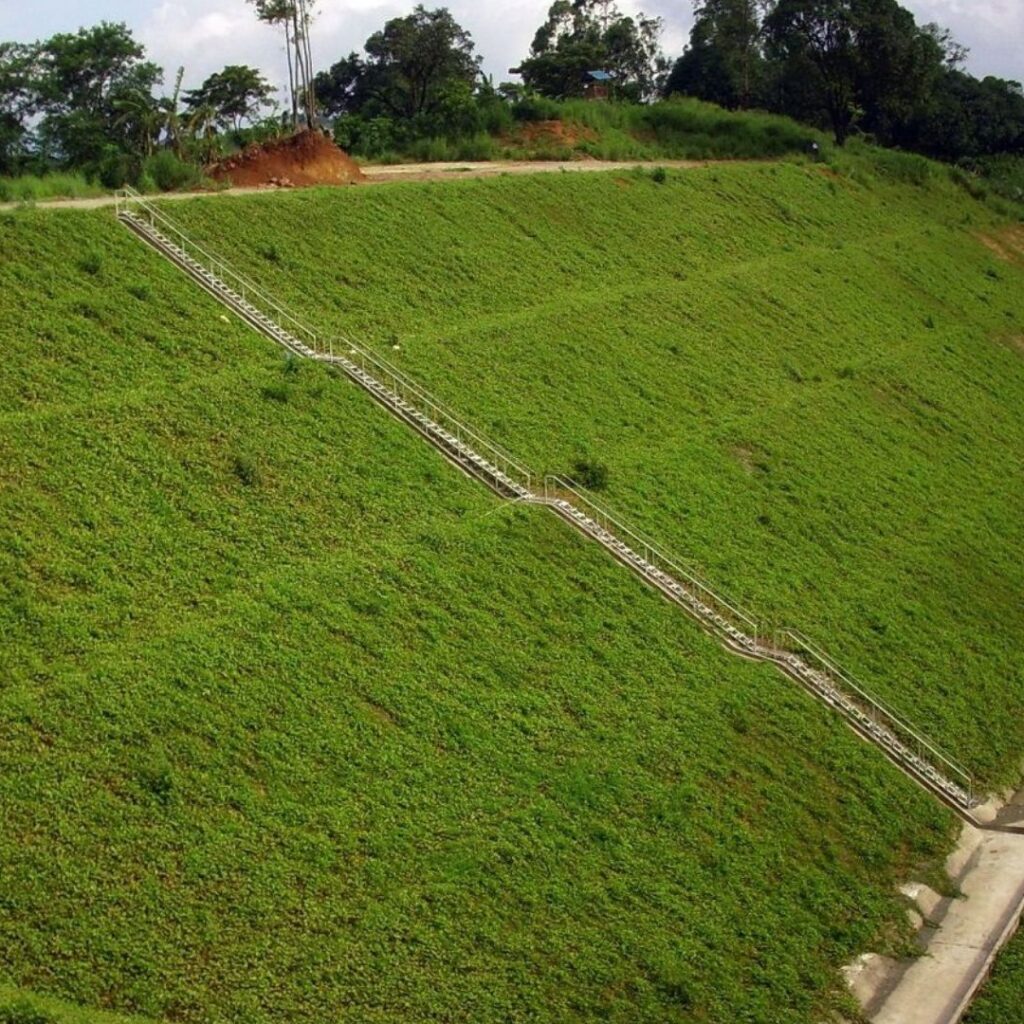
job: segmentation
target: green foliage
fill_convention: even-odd
[[[964,1018],[964,1024],[1016,1024],[1024,1018],[1024,930],[1021,930],[1001,955],[989,980]]]
[[[354,53],[315,78],[318,97],[327,114],[355,116],[363,123],[384,117],[399,125],[405,140],[433,135],[459,135],[476,129],[473,89],[480,74],[480,61],[470,34],[456,22],[446,7],[428,10],[420,3],[408,16],[390,19],[383,28],[366,39],[363,56]]]
[[[52,997],[16,988],[0,981],[0,1024],[156,1024],[152,1021],[135,1016],[127,1016],[88,1009]]]
[[[1,860],[5,867],[0,952],[5,974],[81,1004],[182,1021],[313,1022],[472,1021],[717,1020],[803,1024],[850,1005],[835,967],[867,948],[899,948],[906,928],[895,885],[942,857],[957,823],[823,708],[772,670],[737,660],[545,510],[500,504],[343,380],[314,363],[286,374],[279,355],[104,212],[25,213],[0,220],[0,462]],[[891,688],[955,701],[966,752],[981,744],[972,724],[983,703],[1007,698],[1018,629],[1009,600],[961,649],[966,579],[1012,595],[1019,512],[1007,517],[1003,495],[1014,477],[1016,353],[987,343],[985,317],[1015,306],[1014,280],[992,282],[972,241],[928,217],[913,188],[836,198],[817,169],[746,167],[675,176],[661,189],[644,176],[567,175],[188,202],[173,214],[315,319],[387,345],[398,335],[404,365],[540,468],[569,466],[581,450],[607,463],[609,500],[649,512],[646,526],[707,560],[724,581],[759,580],[790,609],[849,622],[841,643],[905,615],[905,571],[929,568],[914,598],[924,645],[949,661],[940,677],[912,648],[884,645]],[[928,347],[908,322],[941,286],[958,325]],[[992,714],[983,727],[999,758],[1020,745],[1012,718]],[[915,259],[895,306],[887,289],[895,240]],[[81,274],[67,255],[102,251],[103,277]],[[965,560],[963,547],[984,512],[987,553]],[[777,547],[751,526],[754,509],[780,524]],[[840,384],[825,373],[838,359],[860,371]],[[799,364],[804,383],[782,381],[779,360]],[[259,255],[268,244],[288,248],[287,266]],[[285,381],[288,402],[267,401],[261,390]],[[800,229],[776,217],[776,195],[791,207]],[[260,469],[258,488],[238,479],[243,464]],[[941,528],[955,504],[964,533]],[[143,279],[151,292],[142,304],[127,290]],[[965,413],[983,445],[963,438]],[[901,523],[917,537],[901,551]],[[934,604],[940,577],[950,603]]]
[[[244,122],[251,121],[259,116],[262,109],[274,106],[274,87],[254,68],[242,65],[231,65],[211,75],[196,89],[188,91],[184,97],[185,106],[192,113],[204,108],[212,108],[217,124],[222,128],[240,130]]]
[[[591,491],[604,491],[608,485],[609,471],[607,466],[603,463],[589,459],[577,459],[573,464],[573,476],[575,481]]]
[[[612,75],[611,87],[619,98],[637,101],[653,98],[660,91],[667,65],[660,49],[661,19],[640,14],[635,17],[624,15],[612,0],[557,0],[550,6],[546,21],[536,32],[529,55],[517,69],[529,90],[551,98],[561,100],[583,96],[593,70]]]
[[[228,238],[241,254],[272,238],[300,256],[281,273],[255,261],[243,269],[316,317],[323,332],[402,341],[398,361],[444,400],[539,470],[563,471],[583,450],[609,467],[608,500],[771,622],[796,624],[992,782],[1012,777],[1024,730],[1005,688],[1022,670],[1014,638],[1024,627],[1014,595],[1023,592],[1020,452],[1024,452],[1024,365],[1013,340],[1024,333],[1024,290],[1020,268],[998,263],[973,234],[996,229],[991,215],[940,174],[906,185],[903,160],[875,173],[874,150],[856,148],[829,165],[721,166],[671,175],[670,186],[653,187],[648,176],[568,175],[348,193],[340,203],[328,196],[286,196],[266,226],[239,204],[189,206],[184,215],[211,242]],[[305,281],[323,266],[339,266],[337,303],[310,303]]]
[[[105,189],[87,180],[82,174],[62,174],[52,173],[40,176],[24,175],[12,178],[0,178],[0,202],[29,202],[60,198],[87,198],[102,195]]]
[[[1018,84],[989,77],[979,81],[961,70],[967,52],[935,24],[919,26],[911,12],[894,0],[780,0],[768,4],[749,0],[699,0],[689,45],[670,74],[665,92],[697,96],[729,107],[766,108],[832,131],[839,146],[858,131],[888,146],[896,146],[950,161],[1000,153],[1019,153],[1024,145],[1024,96]]]
[[[193,189],[203,185],[204,177],[198,167],[179,158],[170,149],[162,149],[143,162],[140,183],[150,182],[155,189],[163,192]]]

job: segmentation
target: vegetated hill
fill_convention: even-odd
[[[1024,617],[1024,273],[1012,229],[950,182],[947,172],[918,158],[883,153],[835,165],[742,165],[660,174],[561,176],[462,182],[442,189],[412,184],[341,196],[312,193],[265,200],[190,203],[177,214],[319,325],[375,342],[468,419],[538,470],[571,472],[578,461],[608,466],[607,501],[772,622],[799,628],[993,784],[1018,779],[1024,729],[1021,705]]]
[[[899,949],[907,929],[896,882],[925,875],[946,848],[957,822],[830,714],[775,671],[730,657],[686,618],[543,510],[504,506],[326,368],[289,363],[102,212],[0,215],[0,821],[0,1011],[13,1019],[110,1022],[92,1010],[179,1021],[310,1022],[659,1020],[807,1024],[845,1000],[836,967],[866,948]],[[411,284],[415,261],[395,266],[395,282],[440,323],[439,266],[465,267],[439,227],[471,202],[498,211],[509,233],[539,231],[532,204],[563,201],[567,224],[602,197],[641,197],[646,180],[579,194],[529,183],[452,191],[397,190],[337,208],[316,195],[204,210],[245,246],[284,245],[300,212],[400,229],[408,218],[407,246],[424,244],[422,288]],[[525,300],[559,309],[564,252],[514,272],[515,246],[491,258]],[[336,278],[376,274],[372,261],[299,265],[284,257],[318,304],[349,295]],[[452,315],[480,301],[451,283]],[[246,236],[237,216],[266,218],[266,235]],[[623,206],[616,220],[629,235],[644,207]],[[510,428],[533,415],[522,394]],[[597,257],[577,236],[578,266]],[[467,257],[482,252],[467,219]],[[465,375],[486,396],[486,371]],[[550,284],[527,285],[546,264]]]

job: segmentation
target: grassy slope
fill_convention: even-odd
[[[293,373],[270,345],[221,318],[219,308],[117,226],[108,212],[0,216],[0,820],[0,1007],[14,1020],[25,989],[93,1008],[185,1021],[501,1021],[638,1020],[808,1022],[838,995],[836,964],[900,933],[894,884],[947,843],[953,820],[780,675],[726,656],[675,611],[541,510],[505,509],[342,381],[308,365]],[[442,194],[402,191],[354,202],[423,208],[424,224],[437,217]],[[343,197],[286,199],[281,212],[331,207]],[[44,1020],[80,1020],[49,1001],[37,1004]],[[467,195],[513,198],[504,185]]]
[[[1024,522],[1020,515],[1024,469],[1024,274],[976,242],[972,233],[991,228],[990,214],[940,178],[924,190],[873,180],[860,165],[847,177],[820,166],[758,165],[674,173],[660,186],[644,175],[462,182],[445,188],[418,186],[191,205],[177,212],[208,238],[230,244],[234,258],[319,324],[401,350],[394,357],[475,423],[540,470],[567,471],[581,454],[610,466],[609,501],[772,621],[801,628],[993,782],[1015,776],[1024,739],[1020,708]]]
[[[1024,1019],[1024,931],[1020,931],[1000,957],[992,975],[965,1019],[964,1024],[1017,1024]]]

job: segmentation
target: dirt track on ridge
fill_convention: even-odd
[[[580,160],[576,161],[510,161],[409,164],[364,167],[365,182],[349,187],[362,187],[408,181],[430,182],[499,176],[504,174],[573,173],[618,171],[625,172],[638,167],[663,167],[677,169],[694,169],[729,163],[737,163],[746,161],[699,161],[669,160],[652,162]],[[198,197],[293,191],[272,187],[251,187],[209,191],[185,192],[146,196],[149,200],[172,201]],[[55,199],[28,204],[37,209],[94,209],[112,206],[116,200],[113,195],[83,199]],[[15,209],[27,204],[17,202],[0,204],[0,210]]]

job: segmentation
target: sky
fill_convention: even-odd
[[[197,85],[209,74],[228,64],[257,65],[270,80],[279,86],[287,77],[282,33],[257,22],[246,0],[86,0],[0,0],[0,40],[30,41],[104,20],[126,22],[156,62],[165,68],[165,79],[170,86],[178,66],[185,66],[185,88]],[[934,21],[952,30],[957,40],[971,49],[967,70],[981,77],[989,74],[1024,81],[1024,0],[902,0],[922,24]],[[498,81],[509,79],[508,70],[526,55],[535,30],[543,22],[551,0],[427,0],[427,7],[446,5],[473,37],[484,60],[484,70]],[[313,41],[315,66],[320,70],[363,44],[387,19],[409,13],[416,0],[320,0]],[[620,0],[620,8],[633,14],[641,9],[664,18],[663,48],[674,59],[684,48],[692,19],[690,0]]]

